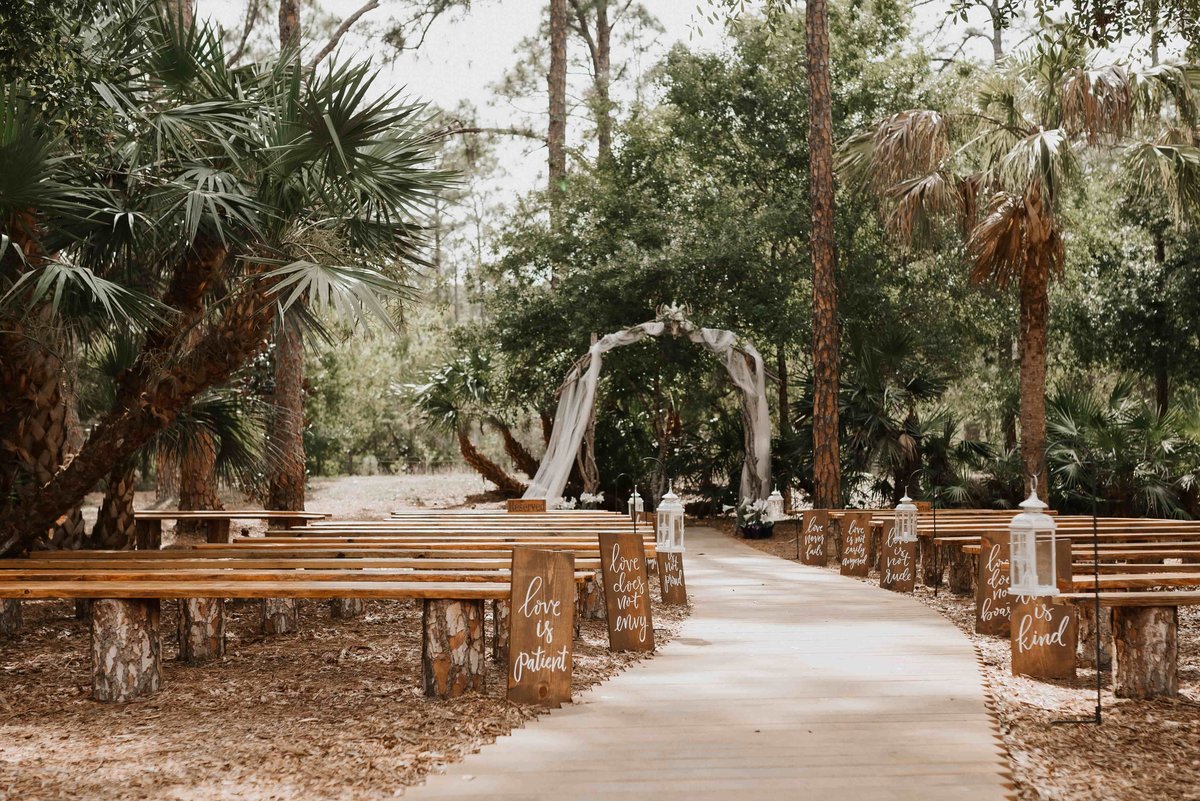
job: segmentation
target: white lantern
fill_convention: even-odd
[[[628,511],[630,518],[636,521],[639,515],[644,512],[644,501],[635,487],[628,501]]]
[[[1019,504],[1024,511],[1014,517],[1010,524],[1010,595],[1041,596],[1058,595],[1056,556],[1056,525],[1053,518],[1043,511],[1048,507],[1038,498],[1034,487],[1028,499]]]
[[[684,508],[680,502],[678,496],[669,488],[659,505],[656,514],[657,521],[656,538],[657,551],[668,553],[684,553]]]
[[[897,542],[911,543],[918,541],[918,509],[906,493],[895,508],[894,523],[894,537]]]
[[[784,503],[783,497],[776,487],[769,496],[767,500],[767,505],[768,517],[771,522],[777,522],[785,518]]]

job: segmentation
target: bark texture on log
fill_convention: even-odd
[[[365,604],[362,599],[354,598],[338,598],[330,600],[329,604],[331,617],[335,619],[353,619],[362,616],[365,610]]]
[[[1116,607],[1113,616],[1113,638],[1115,645],[1113,687],[1114,694],[1119,697],[1142,699],[1178,695],[1178,623],[1176,607]]]
[[[160,602],[156,600],[134,599],[99,599],[92,604],[91,623],[93,667],[92,696],[98,702],[125,702],[153,695],[161,686]]]
[[[0,604],[0,641],[13,638],[19,633],[21,622],[21,607],[19,599],[1,599]]]
[[[1100,640],[1100,670],[1107,670],[1111,668],[1112,662],[1112,609],[1101,608],[1099,626],[1097,626],[1095,610],[1093,604],[1083,604],[1078,607],[1078,628],[1077,661],[1081,666],[1094,667],[1096,660],[1096,644],[1095,639],[1098,633]]]
[[[948,586],[953,595],[964,596],[969,596],[973,594],[973,582],[976,571],[975,559],[971,555],[964,553],[962,547],[952,547],[947,549],[948,553]]]
[[[470,691],[483,691],[485,678],[484,639],[484,612],[482,600],[424,600],[423,605],[423,639],[422,662],[424,691],[428,697],[453,698]]]
[[[295,633],[299,628],[298,602],[292,598],[270,598],[261,600],[262,616],[261,624],[263,633],[269,635],[278,635]]]
[[[578,588],[578,598],[576,608],[578,617],[584,619],[603,620],[606,616],[606,612],[603,591],[603,581],[597,577],[592,577],[583,582]]]
[[[223,599],[191,598],[180,600],[179,629],[179,659],[186,662],[197,663],[221,657],[225,652],[225,620]]]
[[[937,549],[931,539],[922,537],[919,541],[921,571],[922,583],[928,587],[940,587],[942,583],[942,566]]]
[[[508,661],[508,653],[510,633],[510,625],[511,603],[506,600],[493,600],[493,625],[492,656],[495,663],[506,666]]]

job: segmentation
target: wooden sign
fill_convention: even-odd
[[[534,513],[543,513],[547,512],[545,499],[508,499],[506,506],[507,513],[519,513],[523,514]]]
[[[916,542],[902,542],[897,539],[898,535],[894,521],[887,521],[883,523],[882,546],[880,557],[880,588],[902,593],[912,593],[915,585],[916,555]]]
[[[845,576],[864,577],[869,576],[869,566],[867,553],[871,514],[870,512],[848,512],[841,518],[842,546],[840,573]]]
[[[654,636],[650,606],[648,577],[644,543],[640,535],[629,533],[601,533],[599,537],[601,562],[610,644],[610,649],[616,651],[650,651],[654,649]]]
[[[802,526],[800,547],[801,557],[801,562],[806,565],[823,566],[827,562],[826,539],[829,523],[829,515],[827,510],[805,510],[802,515]]]
[[[1042,679],[1075,679],[1077,636],[1077,615],[1074,606],[1054,604],[1052,596],[1021,597],[1013,599],[1011,619],[1012,674]]]
[[[682,554],[677,552],[670,552],[658,551],[656,555],[662,602],[668,605],[686,605],[687,599]]]
[[[557,707],[571,699],[575,594],[574,555],[569,552],[541,550],[533,548],[514,548],[512,553],[507,672],[507,698],[515,702]]]
[[[932,512],[932,501],[914,501],[913,503],[916,507],[919,512]]]
[[[975,600],[976,614],[975,633],[999,636],[1009,636],[1010,632],[1012,597],[1009,593],[1010,580],[1009,569],[1009,536],[1007,530],[982,533],[978,562]]]

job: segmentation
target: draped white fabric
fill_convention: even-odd
[[[562,495],[594,408],[596,391],[604,353],[614,348],[636,343],[649,336],[659,338],[668,327],[663,321],[651,321],[605,336],[592,345],[587,354],[570,371],[562,388],[550,440],[538,471],[524,494],[524,498],[544,498],[551,506],[562,500]],[[741,394],[744,426],[745,454],[740,486],[741,497],[745,499],[766,498],[770,484],[770,418],[765,386],[765,376],[762,358],[752,344],[740,341],[734,333],[725,330],[696,328],[686,321],[678,322],[678,330],[716,355],[725,367]]]

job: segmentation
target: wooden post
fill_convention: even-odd
[[[499,664],[506,665],[508,660],[510,633],[510,623],[511,605],[510,600],[497,599],[492,602],[493,614],[493,628],[492,651],[493,661]]]
[[[0,641],[14,638],[18,634],[21,623],[21,608],[19,599],[0,599]]]
[[[973,583],[975,564],[973,557],[965,553],[960,545],[946,546],[949,566],[948,573],[948,585],[952,594],[959,596],[971,596],[973,589]]]
[[[136,550],[160,550],[162,541],[162,521],[157,519],[135,519],[135,528]]]
[[[292,598],[269,598],[262,600],[260,605],[262,613],[261,628],[262,633],[268,635],[278,635],[294,633],[299,627],[298,602]]]
[[[1119,697],[1142,699],[1178,695],[1178,623],[1177,608],[1172,606],[1152,607],[1114,607],[1113,612],[1113,638],[1115,645],[1113,686],[1114,694]]]
[[[362,616],[365,610],[365,604],[363,600],[358,598],[332,598],[329,603],[331,618],[336,619],[353,619]]]
[[[663,605],[679,606],[687,604],[687,596],[682,554],[677,552],[669,552],[659,551],[656,555],[660,588],[660,594]]]
[[[91,621],[93,668],[92,698],[105,702],[125,702],[152,695],[161,688],[160,601],[144,599],[99,599],[92,604]]]
[[[423,602],[423,639],[422,662],[424,691],[427,696],[442,698],[458,697],[468,691],[483,691],[485,678],[483,617],[483,600],[428,599]]]
[[[839,526],[841,547],[839,572],[844,576],[867,577],[869,573],[867,542],[871,514],[867,512],[848,512],[843,515]]]
[[[507,659],[507,697],[510,701],[556,707],[570,700],[573,651],[571,632],[573,628],[574,557],[571,553],[514,547],[512,554],[512,579],[509,653]]]
[[[192,663],[202,662],[223,656],[225,651],[224,599],[200,598],[180,599],[180,609],[178,633],[180,660]]]

